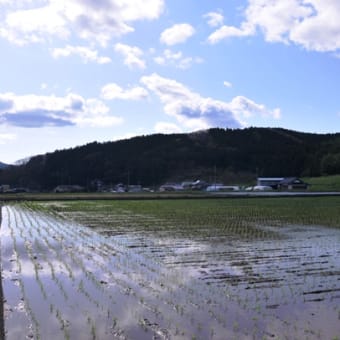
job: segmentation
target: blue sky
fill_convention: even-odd
[[[110,141],[143,134],[185,132],[215,127],[243,128],[248,126],[279,127],[309,132],[326,133],[340,131],[340,0],[223,0],[0,0],[0,161],[10,163],[26,157],[96,141]]]

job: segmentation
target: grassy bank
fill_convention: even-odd
[[[311,177],[309,177],[303,178],[304,181],[310,184],[309,191],[340,191],[340,175],[334,175],[332,176]]]

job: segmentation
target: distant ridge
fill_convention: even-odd
[[[14,164],[15,165],[23,165],[29,162],[29,160],[33,157],[27,157],[16,161]]]
[[[322,174],[340,174],[340,133],[332,134],[318,134],[298,132],[280,128],[225,129],[215,128],[198,132],[166,135],[156,134],[112,142],[101,143],[95,142],[69,149],[61,150],[30,158],[27,163],[2,169],[0,173],[0,183],[23,186],[43,190],[49,190],[61,184],[77,184],[90,189],[93,183],[98,181],[109,184],[123,183],[140,184],[144,186],[153,187],[168,181],[180,181],[200,179],[210,182],[217,181],[236,184],[254,182],[257,176],[283,177],[294,176],[318,176]]]
[[[2,169],[7,167],[10,165],[0,162],[0,169]]]

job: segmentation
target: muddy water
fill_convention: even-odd
[[[47,214],[29,210],[20,206],[8,206],[3,208],[3,218],[1,226],[1,250],[5,304],[5,330],[7,339],[132,339],[312,339],[331,339],[340,335],[340,231],[323,227],[289,226],[279,228],[261,227],[275,237],[260,239],[245,239],[236,236],[212,233],[204,238],[193,232],[171,231],[161,227],[156,232],[131,223],[127,229],[122,223],[118,229],[98,215],[97,224],[103,227],[95,229],[83,226],[90,223],[87,215],[77,216],[78,223],[53,217]]]

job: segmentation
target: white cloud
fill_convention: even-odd
[[[179,123],[186,128],[195,129],[205,129],[211,127],[228,127],[235,128],[246,125],[246,119],[258,115],[264,117],[279,118],[280,114],[280,110],[276,109],[272,111],[267,109],[264,105],[258,104],[244,97],[236,97],[230,102],[225,102],[208,97],[204,97],[192,91],[181,83],[171,79],[164,78],[156,74],[151,74],[153,75],[141,77],[141,82],[151,91],[155,93],[163,104],[165,113],[176,118]]]
[[[100,56],[98,55],[98,51],[87,47],[81,46],[72,46],[68,45],[64,48],[57,48],[51,49],[51,53],[54,58],[68,57],[74,55],[76,55],[80,57],[85,63],[90,62],[95,62],[99,64],[106,64],[111,62],[111,59],[108,57]]]
[[[134,46],[130,46],[125,44],[117,43],[114,48],[116,52],[120,53],[124,58],[124,64],[126,65],[130,68],[134,68],[145,69],[146,65],[145,62],[142,58],[144,54],[143,51],[139,48]]]
[[[289,42],[289,31],[293,30],[303,22],[304,20],[312,15],[314,11],[312,7],[300,0],[284,0],[286,1],[278,0],[272,1],[265,4],[260,0],[251,0],[247,9],[246,10],[246,17],[249,24],[260,29],[264,34],[267,41],[276,42],[276,41],[283,42]]]
[[[65,39],[72,34],[82,38],[96,41],[105,46],[112,38],[134,31],[133,22],[140,20],[153,20],[158,18],[164,10],[164,0],[107,0],[103,1],[93,0],[46,0],[40,1],[32,2],[25,6],[24,2],[14,2],[17,4],[12,6],[7,6],[3,22],[0,26],[0,35],[15,43],[20,44],[46,41],[49,37],[54,36]]]
[[[232,83],[227,81],[224,81],[223,84],[225,87],[231,88],[232,87]]]
[[[262,118],[266,118],[281,119],[281,111],[277,108],[273,110],[269,110],[262,104],[258,104],[251,100],[243,96],[238,96],[233,98],[229,105],[232,111],[238,117],[243,120],[249,118],[256,116],[261,116]]]
[[[167,122],[159,122],[155,125],[154,129],[156,133],[170,134],[175,133],[181,133],[182,131],[176,124]]]
[[[33,43],[46,41],[47,37],[54,36],[60,38],[66,39],[70,33],[66,26],[65,18],[62,15],[56,8],[55,4],[51,4],[48,6],[16,11],[8,13],[4,21],[0,26],[0,36],[1,36],[16,44],[21,45],[32,41]]]
[[[165,30],[161,33],[160,41],[165,44],[170,46],[185,42],[186,41],[192,36],[195,34],[195,30],[191,25],[184,23],[182,24],[176,24],[169,28]]]
[[[259,30],[263,33],[266,41],[273,42],[281,42],[286,44],[293,43],[301,46],[308,50],[323,52],[337,52],[340,48],[340,2],[337,0],[275,0],[268,1],[264,0],[249,0],[249,3],[244,13],[245,19],[239,28],[232,26],[224,26],[215,31],[207,40],[211,43],[216,43],[228,37],[235,37],[250,36],[256,34]]]
[[[130,88],[126,90],[123,89],[118,85],[114,83],[111,83],[104,86],[101,91],[101,98],[105,99],[106,100],[118,99],[127,100],[139,100],[147,98],[148,94],[148,93],[145,88],[141,87],[136,87]]]
[[[31,2],[35,0],[22,0],[18,1],[20,0],[15,1],[11,0],[0,0],[0,4],[4,4],[13,6],[15,7],[21,4],[22,5],[26,4],[27,3],[33,3]]]
[[[108,107],[101,100],[90,98],[88,100],[77,94],[71,93],[64,97],[57,97],[53,95],[49,96],[39,96],[31,94],[19,96],[11,93],[0,94],[0,124],[24,127],[28,128],[33,127],[55,126],[59,127],[76,125],[103,126],[107,126],[116,125],[122,123],[122,118],[110,115]]]
[[[218,29],[214,32],[208,37],[208,42],[212,44],[216,44],[222,40],[232,37],[244,37],[253,34],[253,31],[251,26],[245,25],[240,29],[232,26],[228,26],[224,25]]]
[[[221,13],[217,12],[210,12],[206,14],[203,17],[207,19],[207,22],[209,26],[213,27],[217,27],[223,25],[224,17]]]
[[[197,63],[201,63],[204,61],[200,58],[196,57],[185,57],[181,51],[175,52],[172,51],[168,49],[166,49],[161,56],[158,56],[154,58],[154,60],[157,64],[165,66],[171,66],[182,69],[186,69],[190,68],[193,64]]]

